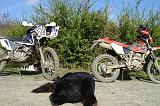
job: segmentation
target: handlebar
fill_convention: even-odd
[[[33,24],[31,23],[26,22],[28,21],[23,21],[22,24],[24,26],[33,26]]]
[[[147,25],[140,25],[139,28],[143,30],[145,30],[149,29],[149,26]]]
[[[26,22],[28,21],[23,21],[22,24],[24,26],[31,26],[29,27],[36,26],[52,26],[52,27],[56,26],[56,23],[55,22],[51,22],[46,24],[34,25],[31,23]]]

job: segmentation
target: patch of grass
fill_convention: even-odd
[[[137,79],[141,79],[148,80],[149,78],[147,74],[143,71],[141,70],[137,70],[139,71],[133,71],[129,72],[129,76],[132,77],[135,77]],[[131,79],[132,79],[133,78],[131,78]]]
[[[80,68],[82,69],[79,68],[79,69],[74,68],[76,69],[61,68],[57,73],[57,75],[61,77],[62,76],[70,72],[86,72],[90,73],[90,71]]]
[[[91,72],[82,68],[71,68],[73,69],[65,68],[59,68],[61,69],[57,71],[57,75],[61,77],[66,74],[70,72],[86,72],[90,73]],[[35,80],[44,80],[45,79],[43,75],[43,73],[38,71],[39,72],[35,71],[20,71],[22,75],[22,77],[25,76],[33,76]],[[12,75],[16,76],[19,75],[20,77],[19,71],[18,73],[19,68],[7,68],[3,71],[6,73],[8,73],[8,75]]]
[[[23,75],[22,76],[23,79],[23,76],[27,77],[31,76],[36,80],[44,80],[44,77],[42,72],[38,71],[23,71],[18,68],[6,68],[3,72],[3,73],[7,73],[7,75],[19,76]],[[21,75],[19,74],[21,73]],[[18,70],[19,70],[19,71],[18,72]],[[19,72],[20,70],[20,73]]]

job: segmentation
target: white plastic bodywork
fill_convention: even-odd
[[[54,30],[53,28],[51,34],[49,36],[50,39],[52,39],[58,36],[58,32],[60,28],[58,25],[56,28],[55,26]]]
[[[58,32],[60,28],[60,26],[56,26],[56,23],[54,22],[50,22],[52,23],[47,24],[44,26],[39,26],[35,29],[35,33],[36,32],[38,36],[37,35],[37,39],[40,39],[44,37],[52,39],[58,36]],[[51,31],[50,35],[47,35],[45,26],[48,27],[49,26],[53,27],[52,31]]]
[[[0,41],[0,42],[2,46],[3,47],[10,51],[12,50],[12,48],[10,44],[9,40],[1,38]]]
[[[53,28],[50,34],[51,35],[46,36],[51,39],[52,39],[58,36],[58,32],[60,28],[60,26],[57,26],[56,28],[56,23],[54,22],[49,22],[51,23],[44,25],[47,26],[52,26]]]
[[[114,49],[117,54],[125,54],[124,51],[123,47],[117,44],[113,43],[111,45],[113,49]]]

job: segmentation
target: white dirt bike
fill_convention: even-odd
[[[41,71],[42,71],[45,78],[49,80],[52,80],[56,78],[56,72],[58,71],[59,67],[59,59],[57,55],[57,54],[53,48],[49,47],[46,46],[48,40],[57,37],[59,30],[60,27],[55,25],[57,24],[54,22],[50,22],[49,24],[41,25],[34,25],[25,21],[23,21],[21,25],[30,27],[27,31],[26,36],[24,39],[20,40],[10,40],[3,37],[0,37],[0,42],[1,46],[0,51],[0,73],[5,68],[6,64],[10,61],[16,62],[18,64],[22,63],[28,64],[32,64],[36,61],[41,63],[40,66]]]

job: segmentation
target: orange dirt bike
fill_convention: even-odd
[[[130,45],[118,42],[113,40],[106,37],[101,38],[95,41],[91,48],[93,49],[96,45],[98,45],[106,49],[106,54],[101,54],[96,57],[93,61],[92,66],[92,71],[97,80],[104,82],[111,82],[115,80],[116,80],[120,73],[120,69],[136,70],[140,70],[144,69],[147,73],[150,79],[151,80],[155,83],[160,83],[160,58],[155,56],[154,50],[160,50],[160,47],[153,47],[149,44],[153,41],[151,37],[147,27],[143,26],[140,26],[138,31],[140,35],[137,37],[138,42],[135,44]]]

